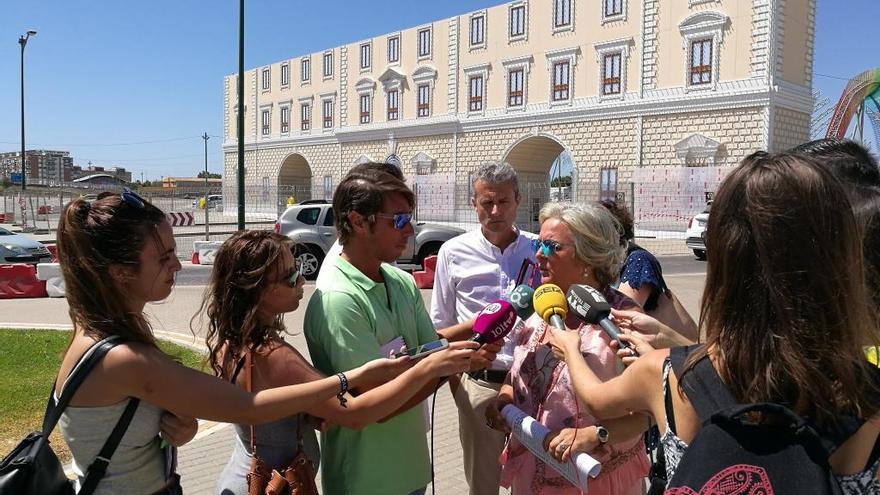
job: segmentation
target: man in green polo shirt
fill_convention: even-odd
[[[383,171],[348,175],[334,193],[333,205],[339,239],[343,249],[335,268],[311,298],[306,314],[304,327],[311,357],[316,368],[328,375],[387,354],[389,350],[420,345],[444,337],[451,341],[467,339],[471,334],[470,324],[464,324],[435,332],[419,291],[410,275],[388,264],[399,257],[413,233],[411,222],[414,195],[402,181]],[[395,415],[359,431],[341,427],[332,427],[322,435],[322,479],[324,494],[363,494],[402,495],[423,493],[431,477],[423,409],[416,406],[437,389],[439,381],[435,380],[416,394]],[[475,353],[472,359],[474,369],[488,366],[499,346],[492,346]]]

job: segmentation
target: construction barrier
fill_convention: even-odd
[[[56,261],[52,263],[38,263],[36,271],[38,280],[45,281],[46,287],[46,291],[49,297],[65,297],[65,285],[60,266]]]
[[[26,264],[4,264],[0,266],[0,299],[15,298],[34,298],[47,296],[46,282],[37,278],[35,266]]]
[[[52,263],[58,263],[57,246],[56,244],[44,244],[48,251],[51,253],[52,257]]]
[[[197,258],[194,256],[193,258],[198,260],[199,264],[208,265],[213,265],[215,256],[220,247],[224,243],[221,241],[194,241],[194,253],[197,253]]]
[[[433,289],[434,275],[437,259],[437,255],[425,257],[423,264],[423,270],[413,272],[413,276],[415,280],[416,284],[419,289]]]
[[[15,216],[14,212],[0,212],[0,223],[11,224],[15,222]]]

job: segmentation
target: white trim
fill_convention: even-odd
[[[279,102],[279,134],[282,136],[287,136],[290,134],[290,130],[292,126],[292,115],[291,111],[292,105],[292,100],[287,100],[283,102]],[[283,112],[286,108],[288,115],[288,128],[287,132],[283,132]]]
[[[468,17],[468,39],[467,43],[469,51],[474,51],[487,48],[488,28],[488,19],[487,10],[483,9],[472,13]],[[477,44],[471,44],[472,36],[472,23],[474,18],[481,17],[483,18],[483,35],[482,42]]]
[[[285,89],[289,89],[290,85],[290,65],[289,60],[280,64],[279,74],[280,82],[280,89],[284,90]],[[287,70],[287,83],[284,82],[284,71],[285,67]]]
[[[557,0],[552,0],[553,4],[551,10],[551,31],[553,35],[566,32],[574,31],[575,26],[576,0],[567,0],[569,3],[569,19],[570,21],[568,25],[558,26],[555,25],[556,15],[556,5]]]
[[[319,121],[320,127],[322,133],[332,132],[339,124],[336,120],[336,98],[337,94],[336,90],[331,92],[323,93],[319,95],[321,102],[321,110],[320,114],[321,120]],[[324,106],[327,101],[331,102],[331,115],[332,123],[331,127],[324,127]],[[314,122],[314,107],[311,108],[311,129],[315,129]]]
[[[389,66],[400,66],[402,57],[401,45],[401,41],[402,37],[400,31],[388,34],[385,38],[385,54],[386,64]],[[391,61],[388,59],[389,51],[389,41],[393,38],[397,38],[397,61]]]
[[[409,163],[415,175],[430,175],[434,173],[437,161],[435,158],[423,151],[419,151],[410,159]]]
[[[434,42],[433,23],[424,25],[415,28],[416,34],[416,51],[417,61],[420,62],[426,60],[432,60],[434,52]],[[421,32],[428,31],[428,52],[425,56],[420,54],[421,42]]]
[[[371,72],[373,66],[372,61],[374,57],[372,40],[358,44],[358,63],[359,73]],[[369,61],[368,66],[364,67],[362,62],[363,54],[363,46],[369,46]]]
[[[487,95],[489,70],[491,69],[491,64],[487,62],[463,68],[462,71],[464,73],[467,90],[467,104],[466,115],[484,115],[488,104],[488,93]],[[482,85],[481,92],[482,104],[480,110],[470,110],[471,86],[470,81],[472,77],[482,77]]]
[[[596,52],[596,60],[599,68],[598,75],[598,95],[602,100],[623,99],[626,93],[627,70],[628,66],[629,50],[630,45],[634,43],[633,38],[629,37],[604,42],[596,43],[593,46]],[[604,56],[618,53],[621,55],[620,68],[620,91],[616,94],[604,95]]]
[[[300,85],[303,86],[309,85],[311,81],[312,70],[311,63],[311,57],[309,54],[308,56],[304,56],[299,59],[300,65]],[[303,80],[303,63],[306,62],[308,67],[308,77]]]
[[[708,3],[721,3],[721,0],[688,0],[688,6],[689,8],[693,7],[697,5]]]
[[[383,110],[385,122],[400,122],[403,118],[403,102],[404,102],[402,85],[398,84],[394,86],[390,86],[388,85],[384,86],[384,106]],[[388,102],[389,93],[396,90],[397,94],[397,118],[393,120],[389,120],[388,115]]]
[[[417,84],[427,82],[433,85],[434,80],[436,80],[438,73],[437,69],[432,66],[428,65],[422,65],[413,71],[412,75],[410,76],[414,83]]]
[[[260,84],[261,92],[265,93],[271,91],[271,65],[269,66],[264,66],[259,69],[260,79]],[[268,84],[263,83],[266,80],[268,80]],[[268,77],[265,77],[266,72],[268,72]]]
[[[334,78],[336,72],[334,67],[335,61],[335,55],[333,50],[325,50],[322,54],[321,61],[322,59],[321,75],[322,73],[322,80],[330,80]],[[330,57],[330,74],[328,75],[325,74],[326,58],[328,54]]]
[[[355,91],[359,94],[370,93],[372,94],[374,92],[377,85],[376,80],[368,76],[360,78],[355,85]]]
[[[679,23],[679,30],[682,37],[682,47],[685,52],[684,63],[685,91],[715,91],[718,86],[718,79],[720,71],[720,47],[723,40],[723,33],[724,27],[730,19],[725,15],[715,11],[702,11],[690,15]],[[711,84],[691,84],[691,43],[706,38],[712,38],[712,65]]]
[[[521,112],[525,111],[528,104],[529,73],[531,64],[533,63],[533,58],[531,54],[524,56],[503,60],[502,65],[504,68],[505,81],[504,94],[504,107],[507,112]],[[509,78],[510,72],[516,70],[523,70],[523,105],[515,106],[509,106],[510,84]]]
[[[527,41],[529,33],[529,3],[525,0],[518,0],[508,4],[507,14],[506,35],[508,44],[520,41]],[[511,25],[512,15],[511,17],[512,10],[519,7],[523,7],[523,33],[515,36],[511,36]]]
[[[574,102],[575,77],[575,69],[577,62],[577,56],[580,52],[580,47],[576,46],[545,53],[549,77],[547,101],[550,106],[560,106],[564,105],[569,106]],[[563,100],[554,101],[553,96],[554,68],[554,64],[565,61],[569,61],[568,87],[568,98]]]
[[[265,103],[259,105],[259,123],[258,136],[260,136],[260,139],[269,139],[272,135],[272,123],[273,113],[272,109],[274,105],[273,103]],[[264,134],[263,132],[264,122],[264,113],[268,113],[268,132]]]
[[[402,89],[404,83],[406,79],[406,75],[393,67],[389,67],[383,74],[379,76],[378,80],[386,91],[393,89]]]
[[[606,16],[605,13],[606,0],[600,0],[600,7],[601,9],[600,14],[601,24],[604,25],[610,23],[619,21],[626,22],[628,13],[628,0],[621,0],[621,14]]]

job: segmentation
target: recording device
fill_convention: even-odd
[[[469,340],[483,344],[490,344],[504,338],[515,326],[517,314],[512,305],[508,302],[504,300],[498,300],[491,303],[478,313],[473,326],[474,336]]]
[[[517,315],[520,319],[525,320],[534,313],[533,296],[534,298],[534,289],[525,284],[521,284],[515,288],[511,292],[508,297],[508,301],[513,307]]]
[[[560,330],[565,330],[564,320],[568,311],[565,295],[557,285],[553,284],[543,284],[536,289],[534,293],[533,302],[535,310],[545,322]]]
[[[421,345],[415,347],[407,348],[402,351],[396,353],[393,355],[397,358],[404,356],[410,356],[413,360],[420,359],[435,352],[448,348],[449,344],[448,340],[444,338]]]
[[[579,319],[587,323],[599,325],[610,338],[617,341],[622,348],[630,349],[634,356],[638,355],[633,347],[627,342],[620,339],[620,331],[609,318],[611,307],[601,292],[587,285],[572,285],[567,294],[567,300],[569,307]]]

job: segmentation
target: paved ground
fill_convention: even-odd
[[[195,337],[190,328],[190,320],[200,303],[209,269],[187,265],[179,277],[181,282],[166,301],[148,305],[147,310],[157,335],[203,349],[202,325],[194,321]],[[230,454],[233,430],[228,424],[203,423],[195,440],[180,450],[180,467],[185,493],[198,495],[212,493],[218,476]],[[461,464],[457,416],[448,387],[442,387],[436,401],[434,439],[436,494],[466,494],[467,489]],[[66,299],[43,298],[38,299],[0,300],[0,327],[53,328],[70,328]],[[696,261],[690,256],[661,258],[667,282],[691,314],[696,316],[705,278],[705,263]],[[308,283],[300,310],[286,316],[285,322],[292,331],[287,340],[303,353],[309,355],[301,332],[304,309],[314,291],[314,286]],[[425,289],[422,293],[427,305],[430,300],[430,291]]]

